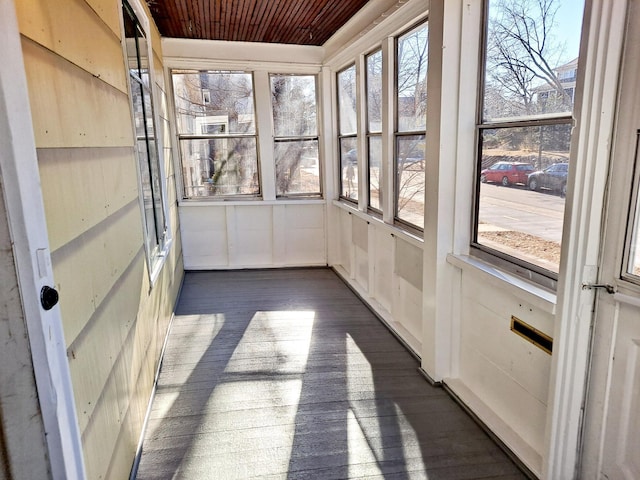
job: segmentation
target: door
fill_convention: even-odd
[[[56,292],[52,290],[53,276],[32,124],[30,113],[28,93],[17,21],[13,1],[0,1],[0,50],[2,57],[0,65],[0,180],[8,227],[15,265],[1,262],[0,268],[7,269],[1,273],[13,274],[19,286],[16,301],[21,303],[22,311],[27,328],[32,364],[23,367],[33,369],[42,419],[46,436],[47,451],[52,479],[85,479],[80,437],[77,422],[66,350]],[[11,436],[6,436],[2,448],[11,451]],[[0,340],[10,341],[11,332],[5,330],[0,332],[5,337]],[[23,396],[25,390],[19,385],[10,386]]]
[[[585,446],[583,458],[583,478],[614,479],[640,479],[640,205],[639,201],[640,179],[640,48],[640,1],[630,1],[622,65],[617,117],[614,132],[608,183],[608,194],[599,269],[599,284],[608,285],[607,289],[599,286],[595,306],[593,349],[585,428]]]

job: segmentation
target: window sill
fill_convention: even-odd
[[[236,206],[264,206],[287,205],[319,205],[327,203],[325,199],[319,198],[300,198],[298,199],[290,198],[274,200],[264,200],[257,198],[244,200],[234,199],[217,199],[219,200],[207,199],[198,200],[192,199],[185,199],[178,202],[178,207],[209,207],[213,206],[217,207]]]
[[[458,268],[463,271],[480,276],[488,282],[533,305],[550,314],[555,315],[556,311],[557,298],[556,294],[512,274],[508,273],[480,260],[464,255],[457,255],[449,254],[446,261],[451,265]]]
[[[150,287],[150,291],[153,289],[163,269],[170,251],[173,243],[173,239],[169,238],[165,244],[162,251],[159,252],[153,259],[153,267],[149,273]]]
[[[369,223],[375,224],[375,226],[387,231],[392,236],[400,238],[421,249],[424,247],[424,239],[406,230],[402,229],[396,225],[386,223],[378,216],[368,212],[362,212],[349,203],[338,200],[334,200],[333,205]]]

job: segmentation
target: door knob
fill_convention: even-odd
[[[50,310],[52,308],[57,304],[59,299],[59,295],[56,289],[48,286],[44,286],[41,290],[40,298],[42,307],[46,310]]]

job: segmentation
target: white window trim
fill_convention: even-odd
[[[151,38],[150,23],[145,10],[140,0],[126,0],[128,4],[133,10],[144,31],[148,54],[149,70],[149,82],[153,105],[153,118],[159,167],[162,204],[165,222],[165,230],[163,239],[156,253],[148,250],[146,237],[148,233],[146,228],[144,201],[142,195],[138,195],[141,214],[142,226],[145,237],[144,243],[150,287],[152,289],[162,270],[173,243],[168,204],[168,192],[164,154],[164,128],[160,128],[161,124],[161,118],[158,111],[161,104],[158,100],[162,96],[158,94],[159,89],[155,80],[154,52]],[[123,2],[120,2],[119,18],[122,37],[124,40],[124,20],[122,16]],[[125,63],[125,71],[128,75],[126,42],[122,41],[123,58]],[[142,191],[142,182],[141,173],[138,165],[136,166],[138,181],[138,192]],[[131,88],[127,79],[129,100],[131,97]],[[133,107],[129,101],[132,119],[134,118]],[[133,135],[135,140],[135,126],[132,121]]]
[[[321,105],[322,77],[321,58],[316,55],[320,50],[316,47],[304,47],[285,45],[276,45],[266,51],[262,44],[250,45],[251,50],[256,50],[257,56],[264,55],[268,60],[257,58],[253,61],[229,60],[199,56],[191,56],[195,50],[198,54],[204,53],[199,48],[199,43],[188,40],[176,39],[163,39],[163,49],[170,55],[164,57],[164,68],[167,87],[167,102],[171,112],[175,112],[175,103],[171,70],[218,71],[241,71],[253,74],[253,79],[257,148],[261,187],[261,195],[254,196],[183,198],[184,187],[180,154],[174,155],[174,168],[176,175],[177,202],[179,207],[197,205],[208,206],[245,205],[249,204],[262,205],[284,204],[290,202],[297,204],[313,204],[326,201],[326,172],[321,172],[322,197],[292,197],[276,198],[273,127],[271,100],[270,74],[314,75],[317,79],[316,90],[318,117],[319,159],[322,165],[324,159],[322,117],[320,113]],[[240,58],[246,56],[247,46],[238,41],[226,47],[225,55]],[[302,57],[299,52],[310,52],[310,63],[284,63],[280,61],[270,61],[271,54],[282,58]],[[173,152],[179,152],[179,138],[175,115],[171,113],[170,120]],[[212,55],[221,52],[213,47],[216,42],[208,42]],[[185,57],[176,57],[182,53]]]

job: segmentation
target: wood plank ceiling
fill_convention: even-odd
[[[368,0],[148,0],[149,7],[162,36],[177,38],[276,43],[307,45],[322,45],[351,17],[366,4]]]

